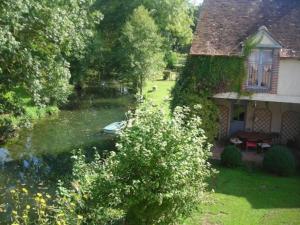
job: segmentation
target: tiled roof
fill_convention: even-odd
[[[283,47],[281,51],[281,57],[300,57],[300,0],[204,0],[201,11],[196,31],[190,53],[193,55],[221,55],[225,56],[232,55],[237,55],[241,53],[242,44],[247,38],[256,33],[260,27],[265,26],[275,40],[279,42]]]

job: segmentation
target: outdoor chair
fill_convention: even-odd
[[[231,138],[230,141],[232,144],[237,146],[243,143],[243,141],[242,141],[238,138]]]
[[[253,141],[246,141],[245,143],[245,147],[247,151],[249,148],[253,148],[257,149],[257,143]]]
[[[266,141],[262,141],[258,142],[257,147],[258,145],[258,153],[261,153],[265,151],[266,150],[267,150],[272,147],[272,142],[268,140],[264,140]]]

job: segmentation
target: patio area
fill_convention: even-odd
[[[242,154],[242,161],[248,163],[256,165],[261,167],[264,157],[264,153],[274,145],[279,144],[280,139],[278,134],[270,133],[254,132],[238,131],[223,143],[216,143],[212,150],[213,154],[213,159],[217,160],[221,160],[221,155],[223,151],[225,146],[230,145],[236,145],[240,150]]]

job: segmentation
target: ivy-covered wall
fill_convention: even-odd
[[[205,131],[209,142],[212,142],[217,135],[218,131],[218,127],[219,111],[217,106],[213,100],[212,97],[215,93],[227,91],[233,91],[241,94],[246,94],[242,89],[242,85],[246,78],[245,57],[235,57],[213,56],[189,56],[186,64],[172,92],[173,98],[171,105],[172,109],[179,105],[192,106],[196,104],[201,104],[203,109],[192,112],[199,115],[202,119],[202,127]]]

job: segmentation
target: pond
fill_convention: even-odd
[[[72,164],[70,157],[74,149],[97,149],[101,151],[111,147],[111,136],[104,135],[101,131],[105,126],[113,122],[125,120],[125,112],[129,109],[130,101],[129,97],[109,98],[104,99],[102,98],[89,97],[77,103],[75,109],[69,110],[63,110],[57,115],[42,119],[34,124],[33,128],[21,130],[17,138],[11,140],[5,145],[0,147],[7,150],[10,154],[13,161],[2,165],[0,169],[0,205],[8,200],[6,198],[10,189],[23,184],[29,185],[33,192],[39,189],[47,190],[56,187],[57,180],[71,172]]]
[[[127,108],[123,105],[111,105],[106,101],[101,102],[102,99],[97,99],[92,102],[90,108],[85,105],[79,109],[73,110],[63,110],[56,116],[54,116],[43,119],[34,125],[33,129],[25,129],[20,132],[19,137],[4,146],[10,152],[12,159],[17,159],[21,158],[25,155],[33,154],[33,155],[38,156],[50,154],[57,154],[68,151],[71,149],[87,146],[99,141],[102,137],[101,131],[103,127],[112,122],[123,120]],[[115,99],[110,101],[118,101]]]

